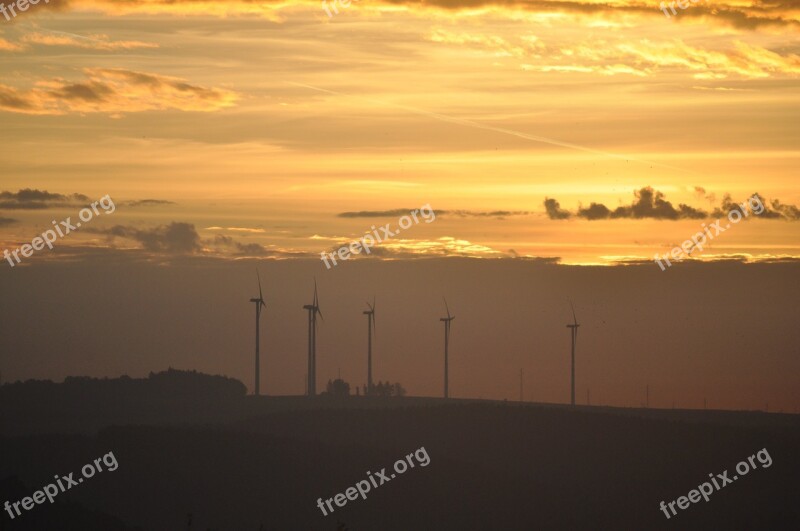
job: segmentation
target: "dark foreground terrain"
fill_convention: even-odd
[[[72,471],[77,479],[83,466],[112,451],[119,465],[115,471],[106,470],[14,519],[3,510],[0,530],[171,531],[187,530],[244,531],[337,530],[364,531],[521,530],[552,529],[589,530],[721,529],[764,530],[800,530],[800,455],[800,420],[797,416],[744,412],[628,410],[495,402],[402,398],[381,399],[349,398],[246,397],[240,383],[230,380],[174,371],[143,380],[73,381],[63,384],[17,384],[0,387],[0,503],[18,501]],[[388,477],[394,462],[424,446],[431,463],[411,469],[324,517],[316,499],[331,498],[385,467]],[[765,448],[773,464],[765,468],[757,458],[754,469],[667,520],[658,503],[674,501],[726,469],[733,480],[736,464]]]

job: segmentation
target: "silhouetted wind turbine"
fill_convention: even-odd
[[[375,298],[373,298],[373,302],[371,306],[368,301],[367,304],[370,310],[366,311],[361,312],[368,317],[368,378],[367,389],[365,394],[370,395],[372,394],[372,331],[375,326]]]
[[[259,298],[251,298],[250,301],[256,304],[256,323],[255,346],[255,379],[254,394],[259,396],[260,392],[260,319],[261,311],[265,306],[260,280],[260,276],[257,269],[257,275],[259,290]]]
[[[324,320],[320,309],[318,300],[316,278],[314,284],[314,296],[312,304],[303,306],[308,312],[309,325],[308,350],[308,383],[307,392],[308,396],[316,396],[316,319],[317,313]]]
[[[444,398],[448,398],[448,352],[449,338],[451,322],[455,317],[450,315],[449,308],[446,303],[446,299],[444,299],[445,304],[447,312],[447,318],[440,318],[440,321],[444,322],[445,340],[445,352],[444,350],[445,358],[444,381]]]
[[[570,302],[573,315],[573,324],[565,325],[572,330],[571,331],[572,346],[571,349],[571,405],[575,406],[575,351],[577,336],[577,328],[580,326],[577,321],[572,303]]]

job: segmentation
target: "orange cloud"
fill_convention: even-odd
[[[2,38],[0,38],[0,51],[9,51],[13,52],[18,51],[22,51],[23,47],[17,44]]]
[[[86,80],[75,82],[59,78],[37,82],[34,88],[26,91],[0,84],[0,110],[19,113],[59,115],[73,112],[88,113],[123,113],[173,109],[184,111],[211,112],[235,105],[239,95],[229,90],[192,85],[179,78],[120,69],[88,68],[84,70]]]
[[[107,35],[100,34],[90,35],[85,37],[58,32],[49,34],[37,33],[26,34],[21,41],[26,44],[34,44],[46,46],[57,46],[74,47],[86,49],[101,50],[111,50],[147,48],[158,48],[159,44],[136,41],[110,41]]]

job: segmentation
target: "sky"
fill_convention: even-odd
[[[556,312],[564,322],[568,297],[595,319],[602,301],[618,310],[619,324],[629,315],[620,302],[660,282],[687,296],[664,307],[677,334],[688,324],[677,317],[687,305],[717,310],[722,287],[739,288],[758,301],[750,313],[728,309],[728,326],[750,326],[754,338],[770,334],[770,348],[797,354],[798,338],[789,325],[774,332],[772,325],[797,314],[790,301],[800,249],[800,194],[797,190],[800,51],[797,2],[697,2],[665,13],[658,2],[533,1],[521,2],[471,0],[314,2],[51,0],[0,20],[0,249],[12,252],[104,196],[108,206],[48,249],[0,263],[0,281],[20,299],[43,278],[68,278],[76,284],[60,297],[39,299],[70,306],[106,274],[138,287],[132,331],[157,326],[153,344],[98,328],[109,307],[33,341],[18,336],[2,360],[9,378],[60,378],[75,371],[95,375],[142,374],[168,363],[231,373],[249,384],[243,340],[228,327],[216,338],[237,351],[229,366],[212,360],[211,351],[192,361],[165,328],[146,317],[155,307],[173,306],[166,294],[191,298],[213,288],[212,307],[230,312],[215,284],[231,286],[246,303],[256,264],[272,284],[305,293],[314,276],[329,292],[357,293],[353,305],[386,288],[381,275],[398,275],[397,295],[423,287],[437,313],[444,290],[434,272],[452,266],[455,279],[476,260],[474,278],[450,285],[450,297],[467,307],[471,285],[496,283],[496,297],[551,270],[558,293],[532,309],[520,301],[509,312]],[[497,348],[516,352],[502,370],[478,354],[498,339],[485,334],[461,345],[496,379],[453,388],[457,396],[516,397],[500,379],[537,369],[523,357],[530,339],[509,329]],[[696,377],[660,379],[653,371],[622,371],[621,382],[599,379],[596,392],[610,403],[637,404],[642,379],[698,397]],[[772,387],[784,409],[798,406],[785,372],[771,365],[744,400],[709,375],[726,407],[764,407]],[[317,258],[422,208],[436,213],[348,261],[327,270]],[[301,361],[287,365],[292,380],[271,383],[280,393],[302,393],[302,331],[297,342],[272,345]],[[4,296],[4,337],[38,327],[37,313],[14,313],[18,303]],[[88,363],[75,345],[58,361],[48,352],[94,333],[106,338]],[[440,384],[397,366],[393,370],[410,390],[435,395]],[[157,290],[143,279],[170,278],[171,269],[200,282],[191,289]],[[734,343],[735,381],[752,369],[755,344]],[[687,242],[680,263],[663,270],[653,261]],[[562,401],[561,383],[541,382],[541,400]],[[374,275],[371,287],[338,270],[357,267]],[[227,318],[191,307],[190,315],[232,325]],[[163,353],[146,364],[129,361],[150,348]],[[585,299],[571,285],[591,271]],[[600,294],[613,277],[620,300]],[[775,304],[761,298],[754,286],[774,290]],[[671,333],[653,320],[659,344]],[[711,363],[715,355],[699,350],[697,363]],[[670,355],[657,349],[650,355],[664,364]],[[609,353],[615,366],[632,353]],[[690,293],[677,277],[702,286]],[[341,363],[357,374],[356,356]],[[127,357],[112,352],[125,341]],[[774,278],[786,278],[786,287],[774,288]],[[731,336],[722,326],[711,337]],[[730,213],[748,214],[733,224]],[[706,233],[700,246],[690,238]]]

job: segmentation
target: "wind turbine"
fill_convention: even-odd
[[[451,322],[455,317],[450,315],[449,308],[446,303],[446,299],[443,298],[444,300],[447,312],[447,318],[440,318],[440,321],[444,322],[445,340],[445,356],[444,385],[444,398],[448,398],[448,352],[449,338]]]
[[[575,315],[574,308],[570,300],[573,316],[573,324],[565,325],[572,330],[571,331],[572,346],[571,351],[571,405],[575,406],[575,351],[577,336],[577,330],[580,325],[578,323]]]
[[[255,352],[255,380],[254,393],[256,396],[260,394],[260,326],[260,317],[262,308],[266,307],[264,302],[260,279],[260,275],[256,269],[259,288],[259,298],[251,298],[250,301],[256,304],[256,319]]]
[[[368,317],[368,381],[366,395],[371,395],[373,387],[372,382],[372,331],[375,326],[375,298],[373,298],[373,302],[371,306],[368,301],[367,304],[370,310],[366,311],[361,312]]]
[[[312,305],[304,305],[303,308],[308,311],[308,368],[308,383],[307,392],[308,396],[316,396],[316,317],[318,313],[322,319],[322,313],[319,307],[316,278],[314,284],[314,296]]]

